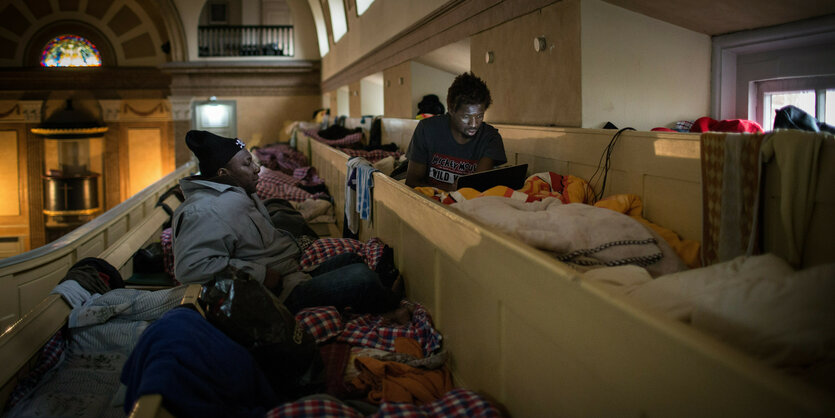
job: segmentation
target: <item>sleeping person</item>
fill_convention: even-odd
[[[492,102],[489,90],[481,79],[470,72],[457,76],[448,90],[447,99],[448,113],[421,120],[416,127],[406,154],[409,161],[405,184],[411,187],[430,186],[448,191],[456,189],[456,180],[460,176],[490,169],[507,161],[501,136],[496,128],[483,122],[485,112]]]
[[[186,144],[198,158],[201,175],[184,178],[179,182],[186,198],[174,213],[172,232],[175,270],[177,279],[183,283],[206,283],[217,273],[230,266],[242,271],[267,287],[294,313],[303,308],[314,306],[334,306],[340,309],[350,306],[354,311],[364,313],[382,313],[398,309],[400,298],[397,292],[383,285],[375,272],[369,269],[359,256],[349,253],[341,254],[326,261],[308,274],[300,269],[300,248],[290,232],[275,228],[264,205],[254,192],[259,179],[259,168],[241,140],[222,137],[209,132],[191,130],[186,135]],[[397,312],[392,312],[397,319],[401,315]]]

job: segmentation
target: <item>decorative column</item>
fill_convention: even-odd
[[[26,137],[27,160],[29,232],[30,248],[32,249],[46,245],[45,221],[43,214],[43,182],[42,178],[44,167],[44,145],[41,137],[32,133],[31,129],[39,125],[42,121],[42,114],[43,100],[27,100],[19,103],[24,119],[24,130]]]
[[[170,96],[169,101],[171,105],[171,113],[173,121],[174,146],[175,152],[175,162],[177,167],[181,166],[192,159],[192,153],[187,147],[185,141],[185,135],[191,129],[192,123],[191,107],[192,97],[176,96]]]
[[[117,205],[122,201],[121,197],[122,183],[122,168],[120,158],[120,139],[122,132],[120,119],[121,115],[121,100],[98,100],[102,110],[102,115],[103,121],[109,128],[104,137],[105,142],[104,171],[104,184],[105,210],[108,210]]]

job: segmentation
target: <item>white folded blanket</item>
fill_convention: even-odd
[[[486,196],[450,205],[455,208],[503,232],[516,237],[533,247],[553,253],[558,260],[585,266],[613,266],[631,264],[645,267],[654,276],[675,272],[683,269],[683,264],[668,245],[647,228],[628,216],[614,211],[578,203],[562,204],[558,199],[548,198],[541,201],[528,203],[495,196]]]

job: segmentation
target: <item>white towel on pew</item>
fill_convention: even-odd
[[[359,157],[355,157],[348,160],[347,164],[347,169],[345,195],[345,205],[344,210],[346,223],[350,231],[355,234],[359,231],[359,219],[371,220],[371,188],[373,188],[373,182],[372,175],[374,171],[377,171],[370,162],[363,158]]]

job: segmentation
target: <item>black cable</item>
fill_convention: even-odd
[[[611,165],[611,156],[615,146],[621,134],[626,131],[629,130],[635,131],[635,128],[627,127],[617,131],[611,139],[609,143],[599,158],[598,165],[595,171],[589,179],[589,184],[593,184],[595,178],[601,170],[601,163],[603,167],[603,178],[600,191],[595,197],[595,201],[601,200],[604,194],[609,170]],[[603,160],[605,155],[605,161]]]

